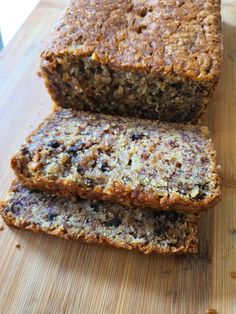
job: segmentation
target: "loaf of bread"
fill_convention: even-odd
[[[191,211],[196,212],[203,210],[213,205],[220,194],[219,181],[215,157],[215,152],[206,127],[161,123],[156,121],[88,113],[63,109],[59,109],[58,111],[49,115],[45,120],[27,139],[21,148],[13,157],[11,163],[15,173],[26,186],[44,191],[52,192],[66,197],[75,196],[118,203],[131,207],[148,207],[159,210]]]
[[[150,210],[143,211],[137,208],[133,209],[124,208],[124,206],[100,202],[77,199],[70,200],[50,194],[34,191],[22,186],[18,181],[14,181],[10,189],[7,200],[0,205],[1,213],[6,223],[20,228],[27,229],[37,232],[41,231],[45,233],[54,235],[69,239],[80,239],[90,243],[111,245],[118,248],[131,249],[136,249],[145,253],[159,253],[163,254],[184,253],[193,253],[197,252],[198,244],[198,239],[197,235],[198,227],[198,217],[193,214],[187,214],[172,212],[157,212]]]
[[[222,50],[222,41],[220,21],[220,0],[185,0],[151,1],[115,0],[109,1],[75,0],[70,2],[62,17],[54,29],[41,56],[40,72],[53,99],[59,106],[91,111],[122,115],[135,116],[172,122],[196,121],[202,115],[219,79]]]

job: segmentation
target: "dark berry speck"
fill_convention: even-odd
[[[69,147],[66,151],[66,152],[74,154],[83,149],[85,145],[86,144],[82,141],[78,141],[77,143]]]
[[[79,166],[77,168],[77,172],[82,175],[85,173],[85,169],[84,171],[83,167]]]
[[[121,219],[117,218],[113,218],[115,219],[112,219],[106,223],[106,226],[113,226],[117,227],[122,223]]]
[[[103,162],[105,163],[102,163],[101,170],[103,172],[109,171],[110,169],[107,162]]]
[[[54,140],[50,142],[49,141],[48,146],[49,146],[53,148],[57,148],[61,145],[60,144],[58,141]]]
[[[49,221],[53,221],[54,219],[57,215],[58,214],[51,212],[53,213],[49,213],[48,215],[48,219]]]
[[[143,134],[141,132],[141,134],[134,132],[136,133],[133,133],[132,137],[132,141],[135,141],[143,138]]]
[[[175,89],[180,90],[181,90],[181,89],[183,85],[183,83],[181,82],[175,82],[170,85],[170,86]]]
[[[94,212],[98,212],[99,210],[99,205],[97,203],[93,203],[91,206],[91,207]]]
[[[21,149],[22,154],[25,155],[29,154],[29,151],[27,147],[25,147]]]

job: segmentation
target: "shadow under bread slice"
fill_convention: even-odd
[[[216,162],[216,156],[212,142],[208,137],[208,131],[206,127],[192,125],[168,124],[155,121],[73,111],[69,109],[58,109],[58,111],[49,115],[39,127],[28,137],[23,145],[12,159],[12,168],[23,183],[29,187],[52,192],[66,197],[77,196],[84,198],[103,200],[121,204],[131,207],[144,207],[160,210],[190,211],[197,212],[212,206],[220,195],[219,178]]]
[[[31,230],[35,232],[41,232],[69,239],[80,239],[88,243],[105,244],[119,248],[129,249],[136,249],[147,254],[153,252],[162,254],[185,253],[193,253],[197,252],[198,244],[198,239],[197,235],[198,227],[198,216],[193,214],[189,214],[173,212],[158,212],[148,209],[144,211],[139,208],[128,209],[121,205],[111,204],[98,201],[86,200],[75,198],[70,200],[55,195],[28,189],[21,184],[17,179],[12,184],[6,201],[1,203],[1,214],[5,222],[16,227]]]

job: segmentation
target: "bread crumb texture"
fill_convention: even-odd
[[[193,214],[187,214],[172,212],[156,212],[150,209],[146,211],[137,208],[133,209],[129,209],[120,205],[106,203],[86,200],[75,198],[71,200],[51,194],[44,193],[28,189],[16,180],[12,185],[7,199],[5,203],[1,205],[1,213],[6,223],[17,227],[31,230],[35,232],[41,231],[49,234],[63,237],[67,239],[80,239],[90,243],[107,244],[119,248],[132,249],[136,249],[145,253],[150,253],[154,252],[163,254],[180,253],[193,253],[197,252],[198,244],[198,239],[197,235],[198,227],[198,217]]]
[[[16,174],[28,187],[51,191],[66,196],[75,195],[86,198],[105,200],[131,206],[140,206],[166,210],[177,209],[175,210],[197,211],[205,209],[213,205],[220,194],[218,169],[216,165],[215,154],[211,140],[206,135],[206,127],[172,124],[166,124],[154,121],[118,117],[99,114],[90,114],[63,109],[50,115],[28,138],[25,143],[12,159],[12,166]]]

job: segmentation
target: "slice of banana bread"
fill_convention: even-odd
[[[90,243],[101,244],[107,244],[119,248],[132,249],[136,249],[147,254],[152,252],[164,254],[181,253],[197,253],[198,243],[197,233],[198,229],[198,217],[193,214],[187,214],[172,212],[156,212],[152,210],[143,211],[137,208],[133,209],[129,209],[119,205],[87,200],[77,199],[70,200],[50,194],[34,191],[22,186],[18,181],[14,181],[10,189],[7,200],[0,207],[0,211],[6,223],[20,228],[29,229],[35,232],[39,231],[69,239],[80,239]]]
[[[47,45],[41,55],[41,68],[40,72],[53,99],[60,106],[90,111],[132,116],[136,116],[173,122],[195,121],[202,115],[219,79],[222,50],[222,39],[220,21],[220,0],[181,0],[155,1],[113,0],[109,1],[75,0],[70,2],[62,17],[53,31]]]
[[[27,139],[25,143],[13,157],[11,163],[16,175],[29,187],[57,193],[66,197],[76,195],[84,198],[104,200],[130,206],[150,207],[159,210],[198,211],[211,207],[220,194],[219,179],[212,142],[207,136],[207,128],[198,126],[170,124],[166,124],[151,120],[145,120],[100,114],[92,114],[64,109],[59,109],[58,111],[49,115],[45,120]]]

